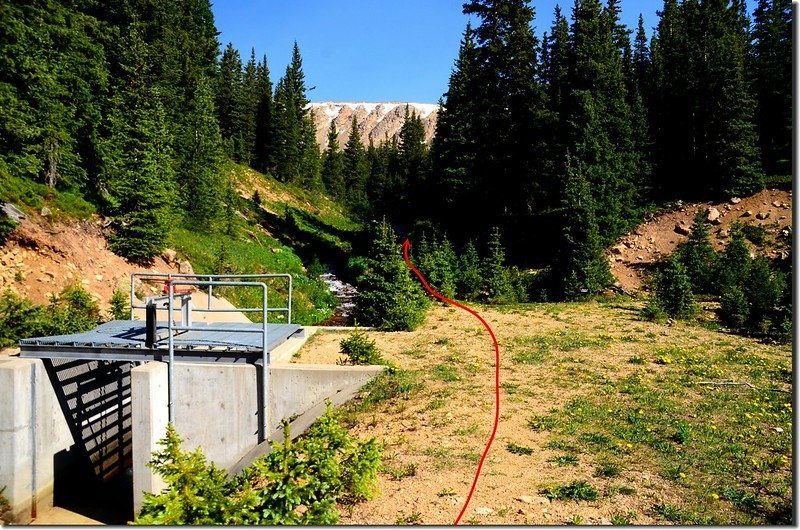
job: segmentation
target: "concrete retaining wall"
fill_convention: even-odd
[[[55,455],[69,450],[73,444],[73,437],[41,360],[35,359],[0,359],[0,488],[6,487],[4,494],[12,505],[12,517],[15,522],[28,523],[37,511],[52,506],[55,478]],[[35,438],[32,424],[36,423]],[[32,495],[35,487],[36,495]]]
[[[260,421],[259,400],[261,377],[260,367],[248,365],[191,363],[175,363],[175,429],[184,440],[183,448],[189,450],[201,447],[207,458],[223,469],[231,468],[257,445]],[[269,395],[270,433],[278,430],[282,419],[301,415],[320,402],[353,385],[363,385],[380,372],[381,367],[359,367],[287,364],[270,367]],[[145,465],[153,451],[160,449],[156,442],[165,435],[168,418],[167,366],[163,363],[152,362],[131,370],[133,449],[134,512],[140,509],[144,491],[156,493],[164,486]]]

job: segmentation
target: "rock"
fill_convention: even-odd
[[[712,207],[707,210],[707,221],[716,224],[718,224],[721,215],[718,209]]]
[[[771,204],[776,208],[780,208],[782,205],[780,201],[775,201]]]
[[[47,207],[46,206],[42,208],[40,214],[43,217],[48,217],[52,215],[52,214],[51,210]]]
[[[621,245],[615,245],[611,250],[612,254],[617,255],[619,255],[623,253],[626,248],[625,246],[620,244]]]
[[[519,497],[515,499],[526,504],[531,504],[533,503],[535,499],[531,496],[524,495]]]
[[[82,279],[81,282],[82,285],[84,285],[88,286],[90,283],[91,282],[87,279]]]
[[[192,266],[190,262],[186,260],[180,260],[178,263],[178,270],[180,274],[193,274],[194,272]]]
[[[756,216],[756,218],[760,220],[764,220],[770,217],[770,212],[766,211],[768,212],[759,212]]]
[[[784,432],[784,430],[780,427],[774,427],[774,431],[779,434]]]
[[[741,198],[735,197],[734,197],[730,199],[730,203],[735,205],[741,202]]]
[[[161,256],[167,264],[171,265],[175,263],[177,259],[177,252],[172,249],[165,249]]]
[[[641,255],[637,255],[637,260],[642,261],[644,260],[644,257]]]
[[[718,233],[718,235],[720,238],[725,239],[729,237],[730,235],[730,230],[726,229],[720,229]]]
[[[103,279],[103,275],[97,274],[99,275],[95,275],[95,280],[100,281],[104,280]]]
[[[270,250],[273,254],[281,252],[281,249],[279,248],[270,248]]]
[[[475,509],[475,511],[476,515],[480,515],[485,516],[492,515],[494,512],[494,510],[488,507],[479,507]]]
[[[679,234],[684,235],[689,235],[691,229],[679,223],[675,225],[674,231]]]
[[[753,212],[751,210],[747,210],[740,216],[743,217],[749,217],[753,216]]]

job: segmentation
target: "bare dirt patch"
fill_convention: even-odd
[[[762,191],[752,196],[722,203],[692,203],[681,205],[675,210],[658,215],[640,225],[634,232],[623,237],[609,250],[609,258],[612,272],[622,288],[629,292],[642,289],[645,279],[645,269],[674,251],[678,244],[686,239],[695,215],[698,210],[706,211],[714,207],[719,213],[719,218],[711,224],[711,236],[715,249],[720,250],[726,246],[732,223],[739,222],[764,227],[776,232],[792,225],[792,195],[790,191],[772,189]]]
[[[130,263],[110,251],[103,233],[99,218],[90,221],[70,223],[49,223],[43,219],[35,217],[24,220],[13,233],[6,245],[0,247],[0,291],[8,289],[38,304],[46,304],[52,295],[56,295],[67,285],[78,284],[91,294],[103,310],[108,310],[108,301],[116,288],[129,292],[131,273],[136,271],[177,272],[176,264],[167,262],[161,257],[157,257],[149,268]]]

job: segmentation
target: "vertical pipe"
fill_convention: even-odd
[[[291,324],[292,312],[292,289],[293,285],[291,273],[288,277],[289,278],[288,301],[288,306],[287,304],[288,312],[287,323]]]
[[[174,293],[172,285],[170,281],[168,289],[168,340],[168,401],[169,421],[175,427],[174,393],[174,371],[173,367],[174,361],[174,343],[172,317],[173,306],[174,298],[173,300]]]
[[[213,294],[213,276],[209,276],[208,296],[207,299],[207,309],[210,310],[211,308],[211,301]]]
[[[131,285],[130,294],[129,299],[130,297],[130,320],[134,320],[134,291],[135,279],[136,273],[131,273]]]
[[[263,438],[260,442],[265,441],[269,435],[269,412],[268,408],[269,400],[269,375],[270,355],[268,350],[267,329],[267,288],[266,283],[262,283],[263,303],[262,307],[263,311],[262,336],[262,398]]]
[[[31,491],[31,518],[36,519],[38,509],[37,502],[38,490],[37,477],[37,449],[36,398],[36,364],[33,360],[30,365],[31,369],[30,374],[31,400],[30,406],[31,406],[30,418],[31,426],[31,460],[32,464]]]

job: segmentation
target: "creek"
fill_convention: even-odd
[[[324,326],[349,326],[353,325],[353,317],[355,306],[353,299],[357,293],[357,289],[352,285],[339,279],[335,274],[329,273],[325,273],[319,277],[329,288],[340,304],[334,309],[333,315],[317,325]]]

